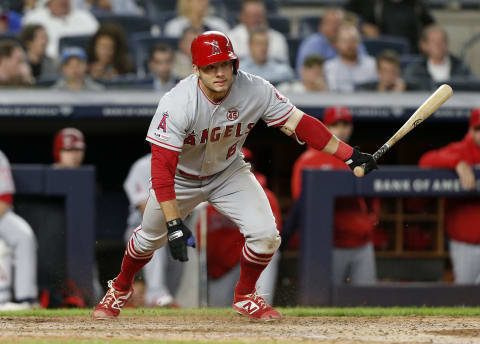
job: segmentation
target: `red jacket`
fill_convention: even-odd
[[[475,244],[480,244],[480,201],[476,198],[449,198],[446,204],[446,217],[445,222],[446,230],[451,239],[458,241]],[[419,164],[422,167],[455,169],[456,165],[461,161],[464,161],[470,165],[480,164],[480,147],[476,145],[471,137],[468,133],[462,141],[452,143],[442,148],[425,153],[420,159]]]
[[[337,200],[335,204],[334,229],[334,247],[350,248],[363,246],[372,240],[374,227],[378,220],[378,213],[380,209],[380,204],[378,200],[373,200],[371,206],[370,212],[364,198],[357,197],[355,198],[342,198]],[[342,161],[331,155],[310,148],[297,159],[294,165],[291,186],[293,199],[297,199],[300,196],[302,183],[302,170],[306,168],[315,168],[329,170],[349,170],[349,167]]]
[[[207,268],[209,277],[213,279],[219,278],[228,272],[239,263],[241,253],[245,240],[235,224],[225,216],[219,213],[213,206],[209,205],[207,209],[208,232],[207,235]],[[275,195],[266,186],[266,179],[264,175],[254,172],[255,176],[262,186],[269,201],[273,213],[275,217],[277,228],[280,232],[282,222],[281,217],[281,213],[278,201]]]

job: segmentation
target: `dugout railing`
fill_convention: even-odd
[[[437,306],[480,305],[479,286],[459,286],[451,283],[433,282],[399,282],[379,283],[369,286],[333,285],[332,280],[333,221],[335,198],[348,196],[383,197],[478,197],[480,189],[480,173],[476,171],[477,191],[467,192],[461,189],[457,176],[453,171],[420,169],[416,167],[389,168],[384,167],[361,179],[357,179],[349,171],[333,171],[307,170],[303,172],[303,189],[301,212],[301,246],[299,260],[299,304],[311,306],[417,306],[426,305]]]

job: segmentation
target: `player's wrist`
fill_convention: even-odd
[[[341,160],[345,162],[349,161],[352,157],[355,151],[353,147],[342,141],[339,141],[337,149],[334,153],[333,155]]]

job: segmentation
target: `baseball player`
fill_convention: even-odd
[[[334,284],[350,283],[357,285],[373,284],[376,280],[376,269],[374,248],[372,243],[375,226],[378,221],[378,214],[380,210],[379,199],[368,200],[360,197],[354,197],[348,198],[344,197],[336,200],[334,220],[334,245],[332,261],[332,279]],[[309,148],[298,158],[294,165],[291,184],[292,196],[296,201],[300,197],[302,185],[302,171],[308,168],[312,169],[341,170],[348,169],[346,164],[330,155]],[[353,131],[352,116],[348,108],[339,106],[327,108],[324,113],[323,122],[333,134],[345,142],[348,142]],[[288,236],[283,233],[284,244],[286,244]],[[290,229],[286,224],[286,231]],[[299,216],[297,211],[297,221]]]
[[[81,166],[84,160],[86,145],[84,135],[79,129],[67,127],[61,130],[55,135],[53,145],[54,167],[59,168],[77,168]]]
[[[157,306],[162,307],[175,305],[173,296],[168,287],[166,275],[168,266],[170,267],[169,272],[170,281],[173,279],[178,283],[183,269],[179,262],[173,261],[169,261],[166,247],[155,251],[151,261],[145,265],[143,270],[146,287],[145,300],[146,306],[152,307]],[[130,212],[127,221],[127,230],[126,232],[127,244],[133,232],[141,223],[143,213],[147,203],[150,188],[151,168],[151,154],[147,154],[136,161],[131,167],[123,186],[130,203]],[[172,273],[176,278],[172,278]]]
[[[38,292],[37,281],[37,246],[34,233],[29,224],[22,218],[13,212],[12,206],[15,189],[8,158],[0,150],[0,239],[6,242],[13,254],[14,275],[13,278],[14,294],[16,302],[7,302],[0,305],[0,311],[11,310],[20,310],[33,308],[37,303],[37,296]]]
[[[131,286],[135,275],[151,258],[155,250],[168,243],[173,257],[181,261],[187,261],[187,244],[192,244],[192,232],[182,221],[198,203],[207,201],[236,224],[245,238],[240,264],[240,277],[235,289],[233,307],[236,312],[252,319],[268,321],[281,319],[281,314],[267,303],[255,290],[257,280],[272,258],[281,241],[269,203],[262,188],[242,158],[240,151],[248,134],[261,118],[269,127],[277,127],[286,134],[315,148],[336,156],[347,163],[351,168],[364,164],[368,173],[377,166],[371,155],[359,151],[340,141],[318,120],[304,113],[293,105],[269,83],[263,79],[239,70],[239,63],[229,38],[221,32],[207,31],[195,38],[191,45],[192,60],[194,73],[181,81],[161,99],[148,131],[146,140],[152,144],[152,186],[145,210],[141,226],[136,229],[129,241],[119,275],[109,283],[109,288],[105,296],[92,313],[94,319],[116,318],[134,291]]]

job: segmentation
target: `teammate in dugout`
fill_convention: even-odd
[[[446,204],[445,227],[450,240],[450,252],[456,284],[480,284],[480,203],[477,196],[473,194],[469,197],[448,199]],[[472,111],[469,122],[469,129],[463,140],[449,144],[445,147],[425,153],[420,159],[419,166],[433,168],[446,168],[455,170],[459,177],[460,183],[466,191],[478,190],[477,182],[475,178],[474,168],[480,164],[480,107]]]
[[[270,206],[263,190],[240,155],[240,151],[247,136],[258,120],[262,119],[270,127],[277,127],[286,134],[314,148],[333,155],[346,162],[352,168],[365,164],[367,173],[376,168],[376,162],[370,154],[362,153],[334,137],[321,122],[298,109],[286,98],[279,94],[273,86],[262,78],[241,71],[230,40],[225,34],[215,31],[208,31],[196,37],[191,46],[193,69],[194,73],[181,81],[160,100],[158,108],[149,128],[146,140],[152,144],[152,186],[141,224],[132,235],[127,246],[119,275],[109,283],[109,288],[105,296],[92,313],[94,319],[116,318],[133,293],[132,282],[135,275],[151,258],[155,250],[168,243],[174,258],[183,261],[187,261],[187,245],[191,240],[192,234],[182,221],[198,203],[207,201],[234,222],[245,237],[245,241],[240,262],[241,270],[234,294],[233,307],[236,312],[249,318],[266,321],[281,319],[281,314],[267,303],[256,291],[255,286],[257,280],[272,258],[281,241]]]
[[[378,215],[380,211],[380,204],[379,199],[366,200],[360,197],[345,197],[336,200],[334,222],[334,245],[332,261],[332,279],[334,284],[350,283],[357,285],[373,284],[376,280],[376,269],[374,249],[372,242],[374,229],[378,220]],[[302,171],[307,168],[313,168],[331,170],[341,170],[348,169],[346,164],[332,156],[309,147],[297,160],[294,165],[291,185],[293,199],[298,200],[301,194],[302,180]],[[334,135],[345,142],[348,142],[353,131],[352,115],[347,107],[330,107],[325,110],[323,122]],[[290,234],[285,232],[294,230],[300,215],[298,211],[294,213],[297,218],[293,226],[285,226],[282,246],[286,245]],[[298,210],[301,203],[295,205]]]
[[[5,290],[0,290],[0,311],[10,311],[31,309],[38,306],[37,298],[38,294],[37,277],[37,242],[33,231],[28,223],[14,212],[12,207],[15,188],[9,162],[6,156],[0,150],[0,239],[4,241],[13,254],[14,275],[13,280],[14,294],[16,302],[10,302],[10,286]],[[9,271],[0,271],[1,279],[4,279],[11,275]],[[0,265],[6,269],[11,269],[11,266]]]

